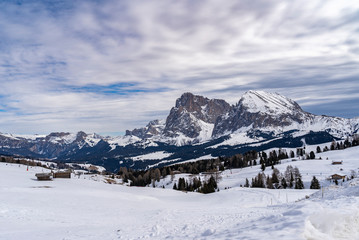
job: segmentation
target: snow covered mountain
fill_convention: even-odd
[[[237,104],[231,105],[221,99],[210,99],[190,93],[185,93],[177,99],[166,120],[155,120],[148,123],[146,127],[126,131],[126,136],[110,137],[103,137],[96,134],[87,134],[81,131],[75,134],[69,133],[52,133],[46,136],[17,136],[9,134],[0,134],[0,154],[19,155],[40,158],[49,158],[61,161],[75,161],[88,162],[98,165],[106,166],[109,170],[115,170],[122,166],[129,166],[135,168],[145,168],[149,166],[160,165],[194,159],[210,158],[223,155],[231,155],[251,150],[262,150],[274,147],[300,147],[304,141],[312,145],[345,138],[357,133],[359,128],[359,118],[349,119],[325,116],[319,116],[306,112],[294,101],[277,93],[271,93],[260,91],[247,91],[239,100]]]
[[[67,155],[72,152],[75,152],[83,148],[87,148],[92,147],[96,145],[104,138],[99,135],[95,134],[87,134],[81,131],[75,134],[73,133],[56,132],[52,133],[46,136],[37,135],[31,136],[26,136],[7,134],[0,134],[0,151],[6,154],[8,153],[26,156],[49,158],[56,158],[61,155]]]
[[[230,104],[229,104],[223,100],[217,99],[209,99],[202,96],[194,95],[191,93],[184,93],[181,97],[176,100],[175,107],[172,108],[166,120],[155,120],[150,122],[146,127],[125,132],[127,136],[131,135],[136,136],[142,139],[150,139],[177,145],[182,145],[202,142],[211,138],[215,123],[218,117],[227,113],[231,108]]]
[[[213,99],[210,100],[201,96],[197,96],[190,93],[185,93],[176,101],[176,105],[171,110],[167,119],[160,124],[157,119],[155,131],[151,131],[151,134],[142,134],[152,128],[151,122],[138,133],[138,129],[131,131],[127,131],[125,135],[133,135],[144,139],[148,139],[178,145],[192,144],[210,140],[223,136],[228,136],[233,139],[238,138],[237,144],[243,143],[243,136],[251,138],[255,141],[259,139],[253,135],[278,135],[282,133],[295,130],[300,132],[299,134],[322,131],[327,132],[337,138],[344,138],[357,132],[359,127],[359,118],[349,119],[335,117],[319,116],[303,111],[301,107],[294,101],[277,93],[270,93],[262,91],[248,91],[243,95],[235,106],[231,106],[223,100]]]

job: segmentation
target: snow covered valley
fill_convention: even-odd
[[[117,184],[105,184],[105,176],[85,175],[68,179],[55,179],[51,181],[36,181],[35,173],[49,170],[36,167],[27,169],[24,165],[0,163],[0,239],[151,239],[294,239],[318,240],[323,239],[359,239],[359,178],[334,185],[325,179],[330,175],[335,173],[349,175],[352,169],[358,172],[359,164],[359,146],[343,150],[333,151],[317,154],[317,158],[322,157],[323,160],[306,160],[296,161],[288,160],[276,166],[282,173],[287,165],[297,166],[301,172],[306,190],[287,189],[275,190],[276,189],[242,188],[245,179],[254,177],[260,170],[260,166],[224,171],[219,186],[221,191],[210,194],[188,193],[172,190],[168,179],[162,179],[158,186],[166,185],[166,189],[147,187],[129,187]],[[319,179],[325,191],[308,189],[313,174]],[[332,160],[343,160],[343,164],[338,166],[330,164]],[[271,169],[267,168],[265,173],[270,175]],[[175,180],[184,174],[175,175]]]

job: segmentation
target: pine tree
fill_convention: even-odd
[[[302,177],[298,168],[299,167],[295,167],[293,170],[294,175],[295,179],[300,178]]]
[[[317,153],[321,153],[321,149],[320,146],[316,146],[318,147],[316,149]]]
[[[281,186],[285,189],[287,188],[287,184],[285,178],[282,178],[281,182]]]
[[[186,189],[186,183],[184,178],[179,178],[178,183],[177,189],[183,191]]]
[[[313,151],[311,151],[310,154],[310,159],[315,159],[315,155]]]
[[[279,180],[277,175],[275,171],[273,171],[272,176],[272,183],[279,183]]]
[[[335,141],[332,141],[330,148],[330,150],[335,150]]]
[[[247,187],[248,189],[249,185],[249,181],[246,177],[246,181],[244,187]]]
[[[290,174],[290,182],[289,187],[292,188],[293,188],[293,183],[294,179],[292,171]]]
[[[304,189],[304,186],[302,181],[301,178],[297,178],[295,184],[295,189]]]
[[[261,170],[264,171],[265,171],[266,166],[265,165],[263,162],[261,165]]]
[[[320,184],[316,177],[314,175],[313,178],[311,182],[310,189],[320,189]]]
[[[267,188],[272,189],[274,189],[272,179],[268,176],[267,175],[266,184]]]

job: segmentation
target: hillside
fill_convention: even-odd
[[[104,176],[88,175],[70,179],[56,179],[44,182],[36,181],[34,174],[46,170],[34,167],[26,171],[26,166],[14,164],[0,163],[0,239],[150,239],[266,239],[269,235],[274,239],[358,239],[359,233],[357,226],[359,219],[359,178],[334,186],[325,181],[326,176],[340,171],[345,174],[359,168],[359,146],[346,149],[318,154],[323,160],[289,161],[277,166],[281,171],[289,164],[299,167],[306,186],[312,175],[316,175],[325,187],[324,198],[319,190],[280,190],[245,188],[240,187],[246,177],[254,177],[259,171],[258,167],[247,168],[223,172],[220,184],[221,191],[211,194],[188,193],[167,189],[147,187],[143,188],[122,186],[115,184],[104,184]],[[332,160],[344,160],[343,165],[338,167],[330,164]],[[269,168],[265,173],[271,173]],[[310,196],[307,200],[304,196]]]

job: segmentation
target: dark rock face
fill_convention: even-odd
[[[172,108],[171,112],[173,110],[177,112],[182,112],[184,109],[188,112],[193,114],[196,118],[208,123],[215,123],[217,117],[229,111],[231,107],[226,101],[218,99],[209,99],[202,96],[194,95],[191,93],[184,93],[180,98],[176,100],[176,104],[174,108]]]
[[[202,120],[206,123],[214,124],[219,116],[223,115],[231,109],[231,107],[228,103],[223,100],[215,99],[210,99],[200,96],[194,95],[191,93],[184,93],[180,98],[176,100],[176,105],[171,110],[169,115],[166,120],[166,124],[164,130],[164,136],[175,137],[179,132],[188,137],[192,138],[196,138],[199,134],[201,130],[201,127],[198,120]]]
[[[133,131],[127,130],[125,135],[130,135],[138,137],[142,139],[150,138],[150,137],[161,134],[163,130],[164,127],[162,123],[158,120],[153,120],[148,123],[146,127],[141,128],[132,130]]]

